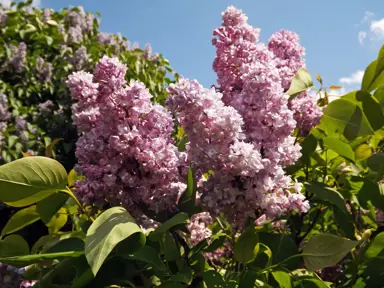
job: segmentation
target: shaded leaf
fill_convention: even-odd
[[[4,257],[15,256],[25,255],[29,254],[29,246],[25,239],[18,235],[14,234],[14,235],[7,236],[4,240],[0,240],[0,257]]]
[[[303,248],[303,256],[304,262],[306,266],[309,271],[314,271],[335,265],[345,257],[359,242],[346,239],[330,234],[323,233],[325,234],[318,234],[313,236]]]
[[[151,241],[159,241],[164,233],[168,231],[169,231],[176,226],[188,224],[189,222],[189,217],[187,213],[182,212],[177,214],[170,219],[160,225],[152,232],[148,236]]]
[[[21,210],[14,214],[8,221],[1,233],[1,237],[2,236],[18,231],[27,226],[39,220],[41,218],[40,217],[36,210],[36,205],[34,205],[27,208]]]
[[[260,248],[259,243],[259,239],[258,235],[255,230],[254,227],[250,227],[242,233],[235,243],[234,256],[236,260],[242,263],[246,264],[254,261],[256,258]]]

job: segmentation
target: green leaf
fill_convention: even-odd
[[[301,144],[302,148],[301,152],[302,154],[301,160],[302,160],[304,164],[309,165],[311,156],[315,151],[317,147],[318,143],[318,142],[314,135],[312,133],[305,138]]]
[[[239,288],[244,288],[255,287],[255,285],[254,285],[257,279],[257,275],[258,276],[255,271],[248,270],[243,273],[242,273],[241,277],[239,281]],[[256,287],[258,287],[257,285]]]
[[[16,234],[8,236],[3,240],[0,240],[0,257],[5,257],[16,256],[25,255],[29,254],[29,246],[27,242],[19,235]]]
[[[65,189],[67,181],[67,173],[63,166],[58,162],[52,159],[38,156],[32,156],[19,159],[7,164],[0,166],[0,199],[11,206],[20,207],[31,205],[53,194],[58,190]]]
[[[254,227],[249,227],[248,229],[243,232],[237,240],[235,244],[234,255],[235,259],[240,262],[246,264],[252,262],[256,259],[258,252],[260,248],[259,243],[259,239],[258,235],[255,230]]]
[[[290,288],[292,287],[291,282],[291,278],[289,274],[283,271],[275,271],[271,273],[274,278],[279,285],[279,287],[284,288]]]
[[[375,91],[374,96],[374,97],[378,102],[381,108],[383,114],[384,112],[384,87],[380,87],[382,88],[379,88]]]
[[[380,103],[376,98],[368,93],[362,97],[364,97],[362,103],[363,111],[369,122],[371,126],[375,131],[383,127],[384,123],[384,117]],[[360,93],[364,93],[361,91],[357,92]]]
[[[304,262],[306,266],[309,271],[314,271],[335,265],[345,257],[359,242],[346,239],[330,234],[323,233],[325,234],[318,234],[312,237],[304,247],[303,250],[303,256]]]
[[[332,287],[332,286],[325,284],[328,282],[325,282],[319,279],[313,278],[305,278],[294,282],[294,287],[303,288],[328,288]]]
[[[370,92],[378,88],[384,84],[384,45],[380,50],[379,52],[378,59],[371,62],[365,70],[361,86],[362,90],[366,90],[366,91]]]
[[[67,251],[69,252],[65,252],[46,254],[37,254],[24,256],[4,257],[0,258],[0,262],[8,264],[17,267],[24,267],[35,263],[39,263],[47,260],[56,259],[60,259],[70,257],[77,257],[82,255],[85,253],[82,251]]]
[[[53,41],[52,37],[46,35],[45,38],[46,41],[49,47],[53,42]]]
[[[2,238],[5,235],[18,231],[27,226],[39,220],[41,218],[40,217],[36,210],[36,205],[34,205],[27,208],[21,210],[14,214],[9,220],[3,229],[1,233]]]
[[[328,187],[322,183],[321,183],[315,182],[317,183],[312,183],[306,186],[307,190],[315,195],[315,196],[312,201],[320,200],[333,205],[337,207],[341,210],[346,210],[345,206],[344,197],[337,191]]]
[[[180,251],[178,247],[176,242],[171,233],[167,232],[164,235],[163,243],[164,251],[165,256],[168,261],[175,261],[179,259],[180,259],[181,255],[180,256]]]
[[[328,187],[322,183],[316,183],[318,182],[310,184],[306,187],[308,191],[313,193],[315,197],[311,200],[314,202],[322,203],[327,205],[331,205],[333,208],[335,219],[341,229],[348,238],[354,238],[354,227],[353,220],[349,212],[347,211],[344,199],[344,197],[337,191]]]
[[[187,213],[182,212],[177,214],[170,219],[160,225],[152,232],[148,236],[151,241],[159,241],[162,237],[165,232],[169,231],[176,226],[188,224],[189,222],[189,217]]]
[[[282,235],[274,234],[263,232],[258,232],[260,243],[264,244],[269,248],[272,253],[272,264],[276,264],[281,262],[292,256],[299,254],[298,249],[293,239],[290,235]],[[288,267],[296,267],[300,261],[299,262],[299,258],[294,258],[285,264]]]
[[[377,182],[371,181],[370,179],[353,176],[350,181],[353,186],[354,183],[357,188],[358,192],[357,196],[360,204],[363,208],[368,208],[368,201],[369,201],[377,208],[381,210],[384,210],[384,194],[382,190],[379,186]]]
[[[354,150],[355,158],[356,161],[361,161],[366,159],[371,156],[372,152],[372,148],[367,144],[361,144]]]
[[[57,232],[66,224],[68,219],[68,215],[66,209],[64,208],[60,208],[60,209],[51,219],[46,225],[49,229],[49,233],[52,234]]]
[[[85,243],[79,238],[74,237],[76,238],[70,238],[64,239],[58,242],[48,249],[47,248],[46,253],[59,253],[71,251],[84,251]]]
[[[382,232],[375,236],[375,237],[372,241],[369,246],[365,252],[365,257],[368,258],[374,258],[378,256],[384,257],[383,253],[384,247],[384,232]]]
[[[223,288],[226,287],[226,283],[224,281],[222,277],[219,273],[212,270],[210,270],[203,273],[203,280],[207,287]]]
[[[47,20],[46,23],[52,26],[58,26],[58,23],[56,21],[49,19],[51,20]]]
[[[378,172],[384,164],[384,153],[379,152],[374,154],[370,157],[367,160],[367,164],[369,168],[373,171]]]
[[[295,76],[292,80],[290,87],[286,93],[286,94],[290,96],[289,100],[291,100],[296,96],[302,92],[307,90],[309,88],[313,87],[313,81],[310,73],[304,68],[300,68],[297,72]]]
[[[85,253],[87,260],[91,267],[94,275],[96,275],[105,260],[118,243],[130,237],[132,237],[132,241],[131,245],[137,249],[145,244],[145,236],[138,225],[135,222],[134,218],[122,207],[113,207],[101,214],[88,229],[85,247]],[[138,237],[133,237],[135,235]]]
[[[138,250],[130,256],[128,256],[128,258],[137,260],[148,263],[149,264],[155,269],[161,271],[167,271],[167,268],[161,260],[160,260],[158,251],[155,249],[149,246],[144,246]]]
[[[69,195],[68,194],[60,193],[55,193],[37,203],[36,206],[37,211],[39,214],[43,222],[47,224],[52,218],[64,205],[67,201],[69,197]]]
[[[179,209],[180,211],[188,213],[190,217],[194,214],[199,213],[200,211],[197,206],[195,206],[196,195],[197,191],[197,185],[195,179],[194,174],[191,168],[189,168],[188,173],[187,183],[187,187],[186,191],[182,194],[178,203]]]
[[[53,150],[55,145],[59,142],[65,140],[62,138],[58,138],[56,139],[49,144],[46,148],[45,156],[49,158],[52,158],[53,154]]]
[[[331,149],[337,153],[341,156],[353,162],[355,162],[355,156],[354,152],[348,143],[344,142],[341,140],[335,137],[325,137],[323,138],[324,144],[325,146]]]
[[[337,133],[342,133],[348,140],[352,140],[360,136],[367,136],[374,135],[374,132],[362,110],[357,104],[352,101],[348,99],[343,97],[343,98],[332,101],[323,111],[324,114],[320,122],[319,128],[325,131],[329,135]]]

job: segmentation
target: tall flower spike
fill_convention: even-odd
[[[223,25],[214,31],[213,43],[216,47],[216,56],[213,66],[217,74],[220,88],[224,95],[223,100],[225,104],[234,107],[244,119],[244,132],[246,136],[246,141],[251,143],[261,152],[263,167],[254,178],[246,180],[241,191],[236,192],[237,197],[242,194],[248,207],[262,208],[270,219],[292,210],[306,211],[306,205],[302,205],[297,209],[296,201],[291,197],[288,189],[292,181],[284,172],[283,167],[292,164],[300,157],[300,146],[294,144],[294,140],[291,136],[296,125],[293,113],[288,106],[288,96],[284,94],[284,90],[276,56],[262,43],[256,44],[259,30],[251,27],[246,23],[247,17],[243,15],[241,11],[231,6],[223,14]],[[296,193],[297,197],[303,202],[304,198],[301,194]],[[221,191],[225,192],[228,188],[220,187]],[[243,206],[238,208],[246,210]]]

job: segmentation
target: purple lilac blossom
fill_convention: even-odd
[[[71,60],[71,62],[74,66],[77,71],[87,68],[88,58],[87,50],[85,46],[82,46],[78,49],[77,49],[74,56]]]
[[[52,111],[54,107],[54,105],[52,101],[50,100],[48,100],[44,102],[39,104],[39,113],[41,116],[45,116],[50,114]]]
[[[51,81],[52,75],[52,70],[53,68],[51,63],[47,63],[42,57],[38,57],[37,60],[36,66],[37,74],[39,81],[43,82],[43,83]]]
[[[100,60],[95,69],[93,75],[85,72],[76,72],[69,76],[67,83],[73,98],[79,102],[73,106],[73,116],[75,124],[83,134],[79,139],[77,143],[76,155],[78,159],[78,165],[76,169],[81,171],[87,178],[77,183],[76,193],[81,200],[87,203],[95,202],[100,203],[106,200],[117,205],[123,205],[130,210],[137,210],[138,203],[142,203],[155,211],[174,210],[179,196],[187,187],[183,182],[184,176],[182,172],[185,162],[185,157],[172,143],[170,136],[173,129],[173,122],[170,114],[160,105],[150,103],[151,96],[149,92],[141,82],[134,81],[126,85],[125,76],[127,67],[116,58],[104,57]]]
[[[27,54],[27,46],[24,42],[20,42],[18,46],[10,45],[11,52],[12,54],[9,64],[12,66],[16,73],[21,73],[24,71],[25,67],[26,60]]]
[[[4,288],[17,288],[22,287],[21,285],[23,281],[22,277],[26,269],[22,268],[16,268],[6,264],[0,263],[0,279],[1,287]],[[27,287],[32,287],[30,286],[24,286]]]
[[[51,19],[52,11],[53,13],[52,9],[46,8],[43,11],[43,21],[46,22]]]
[[[69,27],[68,32],[68,42],[71,43],[77,43],[82,41],[83,39],[83,34],[82,30],[80,26],[71,26],[73,27]]]

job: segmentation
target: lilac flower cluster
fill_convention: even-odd
[[[23,288],[32,287],[32,285],[27,286],[25,285],[22,286],[23,279],[22,278],[23,273],[24,275],[25,269],[23,268],[17,268],[10,266],[6,264],[0,263],[0,279],[1,287],[4,288]],[[23,283],[26,284],[28,283]]]
[[[281,78],[283,88],[287,91],[290,86],[291,82],[296,73],[300,68],[305,67],[305,61],[303,57],[305,55],[305,51],[299,42],[299,36],[293,32],[285,30],[280,31],[275,33],[269,38],[268,49],[274,54],[277,68]],[[297,123],[297,127],[303,136],[308,135],[309,131],[320,122],[320,119],[323,113],[320,107],[316,103],[316,97],[308,92],[303,92],[289,103],[289,107],[294,113],[294,118]]]
[[[300,131],[300,135],[304,136],[308,135],[311,129],[321,122],[320,121],[323,114],[322,109],[317,105],[317,101],[316,96],[306,91],[300,94],[289,103],[289,107],[294,113],[294,118],[297,123],[297,127]]]
[[[0,148],[2,147],[4,138],[3,134],[7,127],[7,121],[10,117],[11,115],[9,111],[8,110],[8,103],[7,96],[4,94],[0,94]],[[0,151],[1,153],[1,148]]]
[[[81,47],[77,49],[74,56],[70,61],[74,66],[77,71],[88,68],[88,57],[87,50],[85,46],[81,46]]]
[[[46,82],[50,82],[52,77],[52,72],[53,68],[51,63],[45,61],[42,57],[38,57],[36,63],[37,76],[38,80],[44,83]]]
[[[303,195],[292,189],[291,178],[285,174],[283,168],[288,165],[293,164],[300,156],[300,146],[294,144],[294,139],[291,135],[296,125],[293,113],[288,106],[288,96],[284,94],[280,72],[274,55],[263,43],[256,43],[259,35],[259,29],[255,29],[247,24],[247,17],[231,5],[223,14],[222,26],[214,31],[213,43],[216,47],[217,54],[213,66],[218,76],[218,82],[224,95],[223,100],[225,104],[234,107],[244,119],[244,128],[247,142],[253,144],[255,148],[259,150],[262,158],[263,167],[253,179],[248,179],[243,185],[246,192],[241,194],[246,195],[246,201],[239,207],[239,211],[245,211],[248,205],[254,209],[261,208],[266,214],[267,218],[277,217],[284,213],[294,210],[301,212],[306,212],[309,206]],[[211,185],[216,189],[215,185]],[[228,186],[227,190],[231,190]]]
[[[53,12],[53,10],[48,8],[45,8],[43,11],[43,16],[42,18],[44,22],[46,22],[51,19],[51,16]]]
[[[233,247],[229,241],[225,241],[222,247],[212,252],[208,252],[204,253],[204,257],[208,260],[215,263],[222,264],[226,263],[227,261],[227,259],[229,259],[233,258],[234,253],[233,251]]]
[[[208,227],[209,224],[212,224],[212,219],[209,213],[207,212],[203,212],[201,213],[195,214],[191,216],[190,222],[187,227],[190,233],[190,240],[193,247],[201,241],[208,238],[212,235],[212,232]]]
[[[52,111],[54,107],[54,105],[52,101],[50,100],[48,100],[44,102],[39,104],[39,114],[40,116],[44,116],[49,115]]]
[[[103,57],[96,66],[93,75],[85,72],[77,72],[69,76],[67,83],[73,98],[79,102],[73,106],[73,119],[75,124],[83,134],[78,140],[76,154],[78,161],[78,168],[87,178],[77,183],[76,193],[82,201],[89,203],[93,202],[100,203],[106,199],[113,204],[123,205],[131,210],[136,210],[140,203],[155,211],[170,210],[175,208],[177,199],[187,186],[182,182],[185,163],[185,155],[177,151],[170,138],[173,128],[172,116],[160,105],[151,103],[151,95],[141,82],[132,82],[127,86],[124,78],[127,68],[116,58]]]
[[[8,63],[13,69],[16,73],[21,73],[24,71],[25,67],[26,60],[27,54],[27,46],[24,42],[20,42],[18,46],[10,45],[11,53],[11,58]]]
[[[76,27],[76,31],[80,31],[83,33],[88,33],[92,31],[93,27],[93,22],[95,18],[94,15],[85,12],[83,7],[81,6],[80,6],[75,9],[71,8],[67,9],[69,10],[67,15],[66,15],[65,19],[71,29],[71,27]]]

